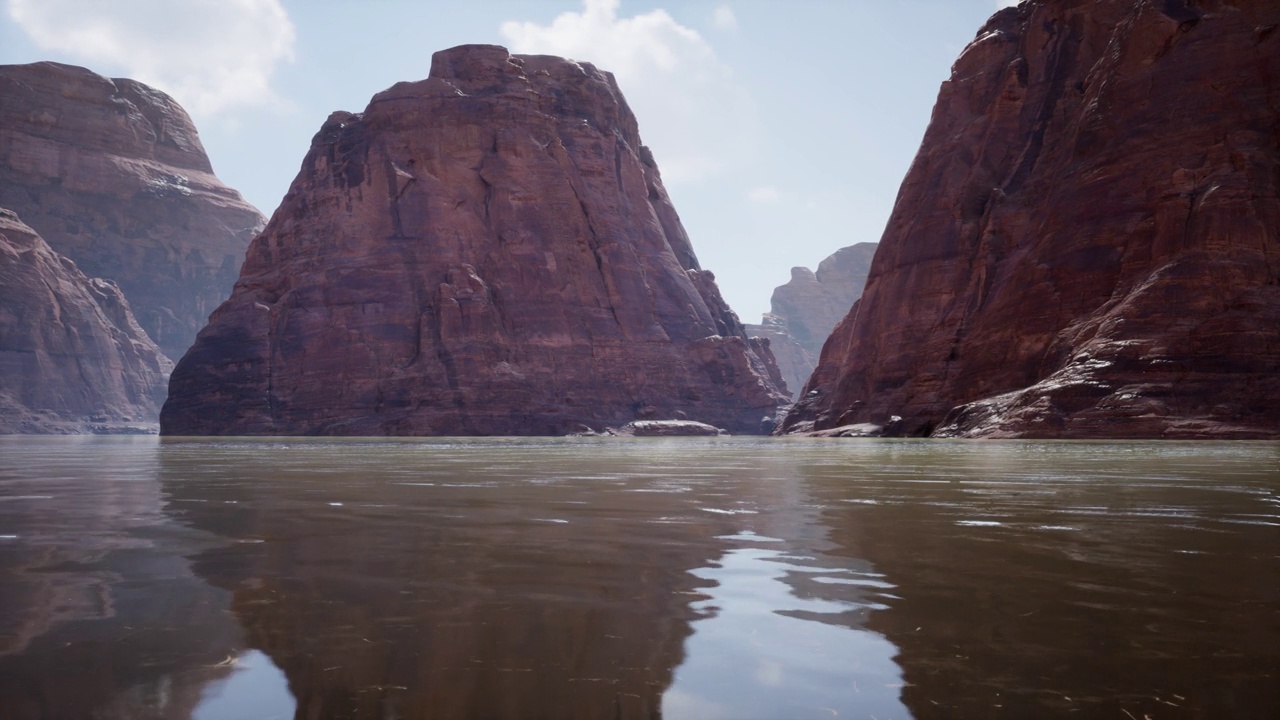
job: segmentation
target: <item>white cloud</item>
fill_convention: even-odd
[[[747,93],[736,83],[729,68],[716,55],[710,44],[696,31],[679,23],[662,8],[630,17],[619,17],[620,0],[584,0],[582,12],[564,12],[547,25],[530,22],[504,22],[499,30],[513,52],[558,55],[592,63],[614,75],[639,121],[642,138],[652,148],[667,184],[701,180],[721,174],[750,148],[755,127],[755,111]]]
[[[736,17],[729,5],[722,4],[716,7],[713,16],[713,20],[714,26],[718,29],[728,31],[736,31],[738,27]]]
[[[747,194],[748,200],[755,203],[776,203],[780,198],[780,192],[774,187],[766,186],[750,189]]]
[[[208,114],[232,107],[270,103],[276,100],[270,86],[271,75],[280,62],[292,60],[296,32],[279,0],[112,0],[6,0],[8,15],[42,50],[59,52],[90,65],[91,69],[115,74],[118,67],[125,75],[168,92],[193,114]]]
[[[994,4],[997,9],[1015,6],[1019,4],[1021,0],[995,0]]]

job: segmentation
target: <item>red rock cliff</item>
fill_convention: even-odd
[[[769,376],[773,360],[759,341],[751,341],[696,258],[614,78],[589,65],[546,56],[512,56],[497,46],[465,46],[435,54],[429,79],[395,86],[375,96],[363,114],[335,112],[321,128],[283,204],[251,247],[232,297],[216,311],[174,373],[161,424],[165,434],[555,434],[636,419],[679,415],[738,431],[754,431],[782,398]]]
[[[802,401],[784,425],[791,432],[900,418],[906,434],[1001,437],[1272,437],[1280,435],[1280,243],[1280,5],[1270,0],[1109,0],[1083,1],[1029,2],[998,12],[961,55],[943,86],[921,149],[905,180],[861,299],[831,337]]]
[[[0,209],[0,433],[80,433],[105,424],[156,422],[171,364],[138,326],[120,290],[110,281],[87,278],[72,261],[54,252],[43,239],[9,210]]]
[[[27,65],[0,66],[0,205],[14,210],[58,252],[71,258],[86,274],[115,281],[133,306],[143,330],[172,358],[181,357],[210,313],[229,293],[248,243],[265,218],[215,177],[195,128],[185,111],[167,95],[133,80],[104,78],[82,68],[44,62]]]

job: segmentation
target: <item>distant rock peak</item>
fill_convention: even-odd
[[[824,259],[816,272],[805,267],[792,267],[790,281],[774,290],[771,300],[771,311],[763,316],[761,324],[748,326],[748,334],[767,338],[792,397],[798,397],[815,367],[825,339],[861,294],[876,247],[875,243],[859,243],[841,249]]]

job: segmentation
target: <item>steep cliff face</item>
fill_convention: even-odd
[[[789,390],[797,397],[813,371],[825,340],[862,292],[877,245],[873,243],[859,243],[841,249],[824,259],[815,272],[803,267],[791,268],[791,281],[774,289],[771,299],[771,311],[765,314],[760,325],[746,325],[748,335],[770,339],[772,351]]]
[[[139,327],[119,289],[109,281],[88,278],[68,259],[57,254],[12,211],[0,208],[0,433],[73,433],[131,423],[156,422],[171,364]]]
[[[180,358],[209,314],[228,295],[248,243],[265,218],[215,177],[195,128],[185,111],[166,95],[133,80],[104,78],[82,68],[44,62],[27,65],[0,66],[0,205],[14,210],[58,252],[72,259],[87,274],[116,282],[129,300],[143,328],[170,357]]]
[[[1095,2],[1028,2],[997,13],[962,54],[942,88],[924,143],[903,184],[861,300],[825,346],[818,369],[784,428],[792,432],[900,418],[904,433],[992,437],[1273,437],[1280,434],[1280,34],[1280,5],[1267,1],[1103,0]]]
[[[166,434],[555,434],[644,418],[684,416],[736,431],[754,431],[783,398],[770,378],[771,357],[761,343],[749,340],[697,259],[662,184],[654,159],[640,143],[637,124],[612,77],[589,65],[546,56],[512,56],[497,46],[464,46],[435,54],[429,79],[395,86],[375,96],[363,114],[335,112],[320,130],[283,204],[250,248],[234,293],[217,311],[174,373],[161,424]]]

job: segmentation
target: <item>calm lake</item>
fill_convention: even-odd
[[[358,718],[765,718],[1280,718],[1280,444],[721,439],[219,440],[0,437],[0,718],[195,718],[206,720]]]

